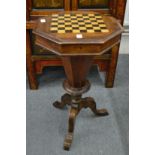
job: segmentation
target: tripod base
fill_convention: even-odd
[[[81,95],[77,96],[72,96],[68,94],[64,94],[61,98],[61,102],[59,102],[57,101],[52,104],[57,108],[62,109],[67,105],[70,105],[71,107],[69,113],[68,129],[68,133],[65,138],[64,143],[64,148],[65,150],[69,150],[72,143],[73,137],[74,128],[75,124],[76,117],[82,108],[90,108],[93,113],[97,116],[104,116],[108,115],[108,111],[105,109],[97,109],[96,107],[96,103],[92,97],[81,98]]]

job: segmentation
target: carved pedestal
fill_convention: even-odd
[[[69,150],[70,147],[73,139],[73,134],[74,130],[75,122],[76,117],[82,108],[90,108],[95,115],[100,116],[104,116],[108,115],[108,113],[106,109],[99,109],[99,111],[96,107],[96,104],[93,98],[91,97],[82,98],[82,94],[86,92],[90,89],[90,84],[88,80],[86,80],[86,76],[90,68],[93,61],[93,57],[87,56],[78,56],[72,57],[63,57],[63,63],[64,65],[67,78],[67,80],[65,80],[63,86],[64,88],[67,92],[67,94],[64,94],[61,98],[61,102],[60,102],[57,101],[52,104],[57,108],[63,109],[66,105],[70,105],[71,107],[69,112],[68,131],[64,143],[64,148],[65,150]]]

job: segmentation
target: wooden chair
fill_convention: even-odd
[[[126,0],[71,0],[26,0],[26,21],[27,19],[26,26],[26,59],[27,69],[29,84],[31,89],[37,89],[38,87],[37,77],[35,77],[39,74],[42,74],[43,68],[49,66],[62,66],[62,63],[60,58],[54,54],[46,50],[39,47],[34,44],[35,37],[32,33],[32,29],[34,28],[35,24],[33,21],[40,17],[46,16],[63,10],[67,11],[76,10],[88,10],[92,11],[99,12],[108,16],[113,16],[119,20],[122,25],[123,23],[125,11]],[[113,87],[116,69],[119,50],[119,47],[117,51],[117,52],[113,53],[110,49],[107,53],[97,57],[94,60],[94,64],[98,65],[100,71],[105,71],[106,73],[105,82],[105,86],[111,88],[109,87]]]

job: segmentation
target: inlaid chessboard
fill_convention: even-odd
[[[50,31],[53,33],[57,33],[61,34],[66,33],[105,33],[109,32],[109,31],[101,15],[96,13],[67,13],[63,14],[54,14],[51,16],[51,20]]]

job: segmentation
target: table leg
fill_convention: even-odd
[[[80,103],[83,108],[90,108],[95,115],[98,116],[104,116],[108,115],[108,111],[105,109],[98,109],[96,108],[96,104],[95,100],[91,97],[85,97],[87,98],[83,98],[81,102],[82,103]]]
[[[68,133],[65,138],[64,143],[64,148],[65,150],[69,150],[72,143],[73,137],[74,128],[75,124],[75,120],[77,115],[79,111],[78,108],[74,107],[71,107],[69,114],[68,129]]]
[[[71,103],[71,96],[68,94],[64,94],[61,98],[61,102],[57,101],[53,103],[53,106],[57,108],[62,109],[68,104],[69,106]]]

